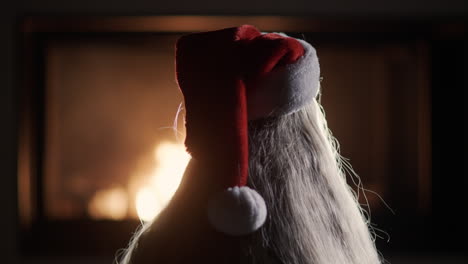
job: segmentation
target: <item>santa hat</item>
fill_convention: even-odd
[[[207,205],[208,219],[216,230],[231,235],[244,235],[254,232],[264,224],[267,214],[265,202],[259,193],[247,186],[248,178],[248,121],[266,117],[290,114],[302,108],[317,95],[319,87],[319,65],[315,50],[312,46],[303,40],[291,38],[283,34],[266,34],[249,25],[244,25],[239,27],[185,35],[178,40],[176,47],[176,69],[177,81],[185,99],[187,136],[185,143],[188,151],[197,162],[217,168],[217,176],[202,184],[211,185],[217,190]]]

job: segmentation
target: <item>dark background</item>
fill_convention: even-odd
[[[17,146],[18,88],[18,26],[23,17],[29,15],[156,15],[160,14],[243,15],[298,15],[316,18],[339,19],[414,20],[428,20],[435,21],[448,20],[467,21],[468,3],[464,0],[417,0],[409,1],[399,0],[378,2],[374,0],[352,1],[341,1],[337,0],[323,1],[300,0],[282,1],[273,0],[225,2],[219,1],[125,1],[121,0],[87,1],[24,1],[2,3],[0,17],[1,33],[0,50],[1,54],[0,105],[0,168],[2,169],[0,185],[0,200],[3,205],[0,215],[0,225],[2,232],[2,238],[0,243],[1,263],[110,263],[92,259],[23,259],[19,256],[17,232],[16,150]],[[436,242],[432,248],[426,248],[426,255],[405,256],[406,263],[462,263],[460,255],[466,255],[468,234],[466,213],[468,202],[466,190],[468,186],[465,165],[468,161],[465,153],[467,145],[465,138],[466,118],[466,107],[463,107],[466,98],[468,53],[466,37],[464,41],[438,43],[437,48],[447,52],[434,60],[438,62],[432,69],[442,72],[437,79],[431,80],[440,89],[432,91],[433,177],[434,199],[441,202],[433,203],[433,211],[438,212],[433,225],[439,227],[430,234]],[[437,249],[437,256],[431,256],[429,252]]]

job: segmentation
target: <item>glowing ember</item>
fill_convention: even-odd
[[[121,188],[110,188],[112,189],[107,189],[96,192],[88,206],[88,211],[91,217],[97,219],[108,219],[119,220],[124,219],[127,215],[128,203],[128,199],[127,194],[125,190]]]
[[[157,165],[151,174],[149,185],[142,188],[137,192],[136,205],[137,213],[141,220],[146,221],[151,221],[167,204],[173,196],[179,185],[186,167],[191,157],[185,150],[184,146],[180,144],[176,144],[168,142],[164,142],[157,147],[155,151],[155,157]]]

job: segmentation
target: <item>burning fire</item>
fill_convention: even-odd
[[[151,221],[167,204],[173,196],[179,185],[186,167],[191,157],[185,150],[184,146],[180,144],[176,144],[168,142],[164,142],[157,147],[155,151],[155,157],[156,165],[150,176],[149,183],[148,185],[139,189],[136,196],[136,208],[139,218],[144,221]]]
[[[135,202],[135,206],[138,217],[143,221],[150,221],[159,214],[159,213],[168,203],[177,189],[180,183],[186,167],[191,158],[189,154],[185,151],[184,145],[167,142],[164,142],[157,146],[154,152],[155,167],[152,170],[145,178],[145,185],[136,191]],[[89,215],[93,218],[98,219],[104,219],[121,220],[128,216],[130,206],[129,202],[133,192],[129,191],[124,188],[118,187],[101,190],[95,193],[88,206]]]

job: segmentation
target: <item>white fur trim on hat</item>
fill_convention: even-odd
[[[238,236],[250,234],[260,228],[264,223],[266,219],[267,213],[266,205],[264,199],[254,190],[246,186],[240,187],[234,187],[230,188],[212,198],[208,206],[208,217],[210,222],[215,229],[221,232],[229,235]]]
[[[303,40],[297,39],[304,46],[304,54],[294,63],[279,67],[269,73],[255,84],[255,88],[247,90],[249,120],[253,120],[264,117],[284,115],[295,112],[308,104],[311,100],[317,96],[319,89],[320,68],[316,51],[310,44]]]

